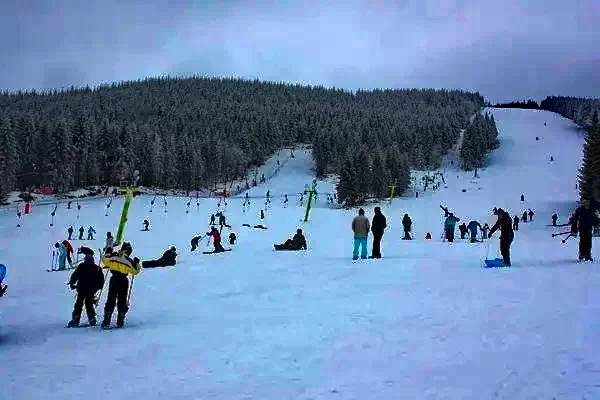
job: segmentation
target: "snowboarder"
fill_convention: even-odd
[[[96,325],[96,314],[94,306],[96,292],[102,288],[104,284],[104,277],[100,267],[95,263],[93,250],[83,246],[80,251],[84,254],[84,260],[75,270],[71,276],[69,282],[70,288],[77,291],[77,296],[72,315],[72,320],[68,323],[68,327],[76,327],[79,325],[84,303],[90,327]]]
[[[221,244],[221,236],[219,232],[216,227],[212,226],[211,231],[207,233],[207,236],[212,236],[213,238],[214,253],[226,251],[225,250]]]
[[[128,302],[129,281],[128,274],[137,275],[140,270],[140,261],[137,257],[131,258],[133,250],[130,242],[124,242],[119,252],[107,254],[102,261],[111,271],[112,275],[109,282],[109,286],[107,298],[104,309],[104,318],[101,326],[104,330],[109,328],[115,306],[117,307],[118,312],[116,325],[119,329],[124,326],[125,318],[126,314],[129,309]]]
[[[525,201],[524,194],[521,194],[521,199],[520,197],[522,203],[523,202]]]
[[[556,213],[554,213],[551,218],[552,218],[552,226],[557,226],[557,223],[558,217]]]
[[[579,252],[578,259],[581,261],[594,261],[591,254],[592,246],[592,232],[594,226],[600,223],[598,218],[595,213],[595,210],[589,199],[582,199],[581,204],[575,211],[574,215],[574,223],[577,223],[579,234]]]
[[[74,231],[72,226],[69,226],[68,231],[68,240],[72,240],[72,236],[73,232]]]
[[[411,236],[410,235],[412,225],[412,221],[408,214],[404,214],[402,221],[403,228],[404,232],[404,236],[401,240],[412,240]]]
[[[523,212],[521,220],[522,220],[522,222],[526,223],[527,221],[527,212],[525,212],[527,211]]]
[[[352,225],[352,229],[354,236],[353,261],[358,259],[359,246],[361,251],[361,258],[366,260],[367,256],[367,241],[370,228],[370,224],[368,219],[365,215],[364,209],[360,208],[357,216],[353,218]]]
[[[229,241],[230,245],[235,245],[237,240],[236,234],[234,232],[230,232],[229,237]]]
[[[95,240],[93,235],[96,233],[96,232],[92,226],[91,225],[88,229],[87,241],[88,240]]]
[[[163,254],[159,259],[155,260],[148,260],[142,262],[142,268],[151,268],[171,266],[176,266],[176,259],[177,255],[176,248],[173,246],[166,250]]]
[[[302,229],[297,229],[297,233],[292,237],[294,238],[286,240],[286,242],[282,244],[275,244],[274,246],[275,250],[293,250],[291,251],[306,250],[307,246],[306,240],[303,234]]]
[[[502,255],[503,259],[503,266],[511,266],[510,253],[510,246],[514,238],[514,233],[512,229],[511,219],[508,213],[503,210],[504,209],[498,208],[498,220],[490,230],[488,237],[491,238],[493,233],[498,229],[502,230],[501,231],[500,242],[500,251]]]
[[[481,230],[482,230],[482,239],[486,239],[488,238],[489,226],[487,223],[485,223]]]
[[[477,230],[478,228],[482,230],[483,230],[483,228],[480,224],[479,222],[472,220],[474,221],[470,221],[467,227],[470,233],[470,242],[473,243],[478,242],[477,237]]]
[[[466,225],[463,221],[463,223],[459,225],[459,229],[461,237],[461,239],[465,239],[466,234],[468,230]]]
[[[79,230],[79,240],[83,240],[83,237],[85,230],[82,225]]]
[[[513,229],[514,231],[518,231],[519,229],[519,224],[520,220],[518,216],[516,214],[513,219]]]
[[[55,243],[55,248],[59,249],[58,250],[58,266],[57,270],[64,270],[66,269],[66,265],[67,251],[68,253],[67,247],[62,243],[57,243],[59,242]]]
[[[103,249],[105,253],[108,251],[112,251],[112,248],[114,243],[114,239],[111,232],[107,232],[105,245],[104,249]]]
[[[453,242],[454,240],[454,232],[456,224],[460,219],[456,217],[453,213],[449,213],[448,216],[445,221],[444,226],[445,237],[448,241],[449,242]]]
[[[373,234],[373,238],[372,253],[370,258],[381,258],[380,244],[384,231],[387,226],[385,217],[382,213],[380,207],[374,207],[374,214],[371,225],[371,230]]]
[[[143,231],[149,231],[149,226],[150,224],[148,220],[146,219],[144,219],[143,224],[144,228],[143,226]]]
[[[531,222],[533,221],[533,217],[535,214],[530,208],[528,211],[529,221]]]

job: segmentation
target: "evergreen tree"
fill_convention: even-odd
[[[600,199],[600,124],[597,122],[588,130],[583,150],[583,161],[579,176],[579,188],[581,198],[590,198]]]
[[[359,200],[358,181],[358,177],[359,173],[355,166],[355,157],[351,150],[348,150],[340,172],[339,181],[337,185],[337,196],[339,202],[347,207],[355,206]]]
[[[0,175],[0,195],[4,195],[9,192],[16,189],[18,165],[18,149],[13,126],[8,118],[4,118],[3,120],[0,120],[0,169],[2,172]]]

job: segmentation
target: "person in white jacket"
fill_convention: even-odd
[[[59,243],[57,242],[54,247],[58,249],[58,270],[65,270],[66,268],[67,248],[63,243]]]

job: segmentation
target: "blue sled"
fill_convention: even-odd
[[[493,259],[488,259],[484,260],[483,267],[486,268],[503,267],[503,259],[501,258],[497,258]]]

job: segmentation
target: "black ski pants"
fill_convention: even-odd
[[[445,231],[446,237],[446,238],[448,241],[449,242],[453,242],[454,240],[454,230],[448,229]]]
[[[379,233],[373,233],[373,237],[372,254],[371,254],[373,258],[381,258],[381,254],[380,245],[382,239],[383,233],[381,232],[382,233],[377,232]]]
[[[503,259],[503,263],[506,265],[511,265],[510,252],[510,247],[514,237],[512,235],[508,237],[501,237],[500,240],[500,251]]]
[[[215,252],[223,252],[224,250],[223,246],[221,245],[221,241],[219,240],[215,240],[213,241]]]
[[[83,310],[85,304],[86,313],[89,320],[95,319],[96,315],[94,304],[94,292],[78,292],[75,303],[72,316],[73,320],[79,321]]]
[[[519,224],[515,222],[513,224],[513,229],[514,231],[518,231],[519,229]]]
[[[405,228],[404,231],[404,235],[403,239],[408,240],[410,240],[411,239],[410,234],[410,229]]]
[[[584,260],[591,261],[592,259],[591,253],[592,247],[592,231],[580,231],[579,234],[579,260]]]
[[[127,297],[129,286],[129,281],[126,275],[118,272],[113,274],[109,282],[109,287],[104,312],[104,318],[106,319],[111,317],[116,304],[119,315],[120,314],[126,314],[128,310]]]
[[[460,233],[461,235],[461,239],[465,239],[466,233],[468,232],[464,231],[462,231]]]

